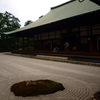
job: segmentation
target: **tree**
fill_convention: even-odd
[[[26,26],[32,23],[34,21],[29,20],[25,22],[24,26]]]
[[[6,32],[7,32],[15,30],[19,28],[20,28],[21,25],[18,23],[20,22],[18,18],[17,18],[13,15],[10,13],[8,13],[7,11],[4,13],[0,13],[0,52],[3,51],[11,51],[12,49],[12,42],[13,44],[15,43],[11,41],[13,40],[12,39],[11,37],[5,37],[7,36],[3,33]],[[15,38],[14,39],[15,41]]]
[[[2,33],[12,31],[16,29],[20,28],[21,25],[18,23],[20,22],[18,18],[17,18],[13,15],[10,13],[6,11],[5,13],[0,13],[0,33]]]

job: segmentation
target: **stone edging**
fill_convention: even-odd
[[[68,60],[68,57],[60,57],[54,56],[50,56],[40,55],[42,56],[36,55],[37,56],[31,55],[19,54],[9,53],[5,53],[8,55],[18,56],[31,58],[40,59],[53,61],[64,62],[69,63],[80,64],[87,65],[96,66],[100,66],[100,63],[96,63],[88,62],[80,61]]]

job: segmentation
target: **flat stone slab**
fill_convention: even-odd
[[[38,55],[35,57],[39,58],[43,58],[46,59],[44,58],[49,59],[54,60],[52,59],[59,60],[68,60],[68,57],[62,57],[54,56],[42,55]]]

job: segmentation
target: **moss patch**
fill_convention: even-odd
[[[17,83],[15,83],[15,84],[11,86],[11,91],[17,96],[25,96],[23,97],[30,96],[34,96],[46,94],[54,93],[61,90],[64,90],[64,88],[62,84],[60,83],[49,80],[39,80],[33,81],[29,80],[31,81],[24,81]]]
[[[94,94],[94,98],[97,100],[100,100],[100,91],[99,91]]]
[[[98,91],[92,95],[89,100],[100,100],[100,91]]]

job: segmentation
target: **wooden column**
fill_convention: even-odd
[[[39,43],[38,32],[37,35],[37,50],[39,50]]]
[[[24,36],[22,39],[22,48],[24,51]]]
[[[19,37],[17,37],[17,43],[18,47],[16,48],[20,49],[19,42]]]
[[[27,39],[27,45],[28,47],[27,47],[29,51],[29,38],[28,36]]]
[[[90,25],[90,51],[93,51],[93,45],[92,34],[92,25]]]
[[[34,35],[33,37],[33,51],[34,49]]]

